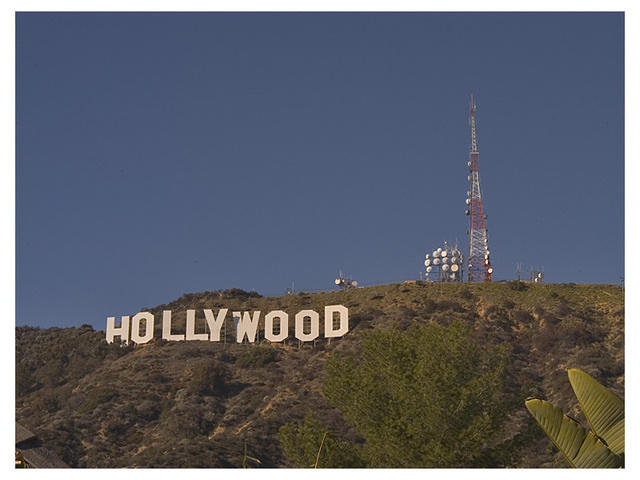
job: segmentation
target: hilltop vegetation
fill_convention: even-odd
[[[238,310],[284,310],[292,314],[308,308],[321,312],[324,305],[343,304],[349,308],[350,330],[346,337],[301,345],[291,335],[284,344],[236,344],[229,327],[226,343],[162,341],[160,322],[156,322],[155,341],[139,347],[106,345],[103,332],[90,327],[38,329],[23,326],[16,329],[16,416],[66,462],[77,467],[241,467],[312,466],[390,466],[426,466],[565,467],[565,463],[523,407],[525,397],[545,398],[584,423],[566,376],[566,368],[581,368],[622,398],[624,394],[624,290],[612,285],[534,285],[512,282],[500,284],[396,284],[334,292],[266,298],[239,290],[187,294],[171,303],[148,309],[159,319],[163,309],[172,309],[176,334],[184,331],[186,308],[226,308]],[[323,454],[317,458],[317,449],[324,438]],[[398,446],[406,438],[404,452]],[[261,463],[245,460],[251,456]]]

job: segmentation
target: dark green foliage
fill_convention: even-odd
[[[437,301],[437,305],[436,309],[439,311],[445,311],[452,310],[457,312],[461,312],[465,310],[462,307],[458,302],[450,300],[443,300],[438,302]]]
[[[225,290],[219,291],[220,295],[225,298],[237,298],[235,297],[244,298],[261,298],[262,296],[258,292],[254,291],[250,291],[248,292],[238,288],[233,288]]]
[[[461,288],[458,295],[460,299],[470,300],[474,298],[474,296],[470,289],[465,286]]]
[[[46,447],[55,451],[65,463],[72,467],[78,467],[78,459],[86,452],[81,442],[80,438],[78,425],[72,420],[68,419],[63,419],[38,430],[38,437]]]
[[[214,359],[209,359],[198,362],[194,367],[192,376],[187,387],[187,392],[193,395],[208,396],[206,395],[216,396],[223,395],[227,387],[227,381],[229,377],[229,373],[225,365]]]
[[[508,284],[511,289],[515,291],[525,291],[530,287],[526,283],[519,280],[512,280],[514,281],[509,281]]]
[[[513,320],[517,323],[530,324],[533,320],[533,318],[531,314],[525,311],[521,310],[513,310],[511,315]]]
[[[508,412],[508,397],[504,391],[504,379],[510,346],[504,345],[490,349],[483,347],[473,340],[468,329],[462,322],[457,321],[446,327],[434,323],[425,327],[416,326],[405,332],[379,330],[371,333],[365,338],[361,357],[357,360],[336,356],[328,359],[325,393],[335,407],[340,409],[353,427],[367,440],[362,453],[370,467],[469,467],[487,450],[498,434]]]
[[[89,413],[93,411],[96,407],[102,404],[106,403],[110,401],[117,396],[117,391],[110,387],[100,387],[94,389],[90,391],[84,403],[80,406],[79,411],[81,413]]]
[[[42,330],[30,327],[16,327],[16,393],[17,398],[43,387],[58,387],[65,384],[70,378],[76,380],[93,371],[107,361],[111,361],[131,351],[133,347],[122,347],[117,344],[107,344],[104,340],[104,332],[94,331],[89,325],[78,328],[71,328],[65,329],[53,328],[46,330]]]
[[[572,310],[566,298],[562,297],[560,297],[560,301],[556,309],[556,314],[559,316],[563,317],[568,315],[572,313]]]
[[[423,308],[421,313],[426,314],[430,314],[436,311],[437,309],[437,305],[435,301],[429,298],[426,298],[422,303]]]
[[[38,391],[35,396],[33,403],[35,408],[49,413],[52,413],[56,411],[60,408],[60,403],[58,399],[58,396],[55,390],[48,388],[43,388]]]
[[[211,427],[211,423],[206,420],[200,411],[192,408],[187,410],[172,410],[170,415],[168,415],[164,425],[168,432],[176,438],[182,438],[190,439],[199,435],[203,435],[207,433]]]
[[[27,365],[23,363],[16,364],[16,376],[15,380],[16,388],[16,396],[20,397],[36,389],[38,385],[37,384],[31,369]]]
[[[285,456],[295,468],[313,468],[316,464],[320,468],[357,468],[366,466],[364,460],[360,457],[358,446],[338,439],[329,427],[314,417],[312,413],[308,412],[302,424],[293,422],[285,424],[280,428],[278,436]]]
[[[269,363],[277,361],[278,357],[278,352],[275,347],[263,346],[254,346],[253,348],[249,348],[243,354],[238,356],[236,360],[236,366],[241,368],[256,367],[261,367]]]
[[[509,300],[506,300],[502,302],[502,307],[508,310],[514,309],[516,305],[513,301]]]

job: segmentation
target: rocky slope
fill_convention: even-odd
[[[169,304],[140,309],[156,314],[156,340],[142,346],[126,347],[106,344],[103,331],[95,331],[89,326],[65,329],[16,328],[16,418],[35,433],[68,464],[79,467],[242,467],[245,452],[261,462],[249,462],[250,467],[288,467],[277,438],[278,429],[287,422],[301,421],[309,409],[343,439],[354,442],[363,441],[323,395],[324,362],[329,352],[357,356],[364,333],[372,329],[405,329],[414,323],[466,321],[479,341],[489,343],[509,342],[513,346],[510,388],[524,398],[531,395],[550,400],[577,419],[584,421],[566,376],[566,368],[582,368],[619,395],[624,396],[624,290],[614,285],[532,285],[513,282],[489,284],[396,284],[332,292],[265,298],[236,289],[185,295]],[[322,314],[324,305],[341,304],[349,308],[350,330],[346,337],[300,345],[292,334],[284,344],[236,344],[229,327],[227,342],[168,342],[161,340],[161,314],[166,308],[173,311],[175,332],[184,331],[186,309],[219,308],[262,311],[283,310],[292,315],[303,309],[313,309]],[[512,440],[500,466],[535,467],[567,466],[530,418],[523,405],[513,411],[504,437]]]

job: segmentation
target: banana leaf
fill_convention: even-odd
[[[625,435],[624,416],[624,401],[618,397],[586,373],[576,369],[569,369],[568,374],[570,382],[592,431],[605,442],[612,451],[617,454],[624,454]]]
[[[584,427],[574,420],[563,414],[561,410],[550,403],[539,399],[532,399],[525,402],[527,408],[547,435],[572,466],[578,468],[615,468],[623,466],[623,458],[614,453],[591,432],[587,431]]]

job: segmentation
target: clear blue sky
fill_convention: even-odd
[[[365,285],[415,279],[423,269],[424,254],[447,240],[468,248],[464,210],[469,142],[468,95],[477,94],[480,170],[495,280],[514,278],[516,263],[544,268],[547,282],[618,283],[624,271],[624,16],[616,13],[601,14],[105,14],[23,13],[16,16],[16,323],[47,327],[90,324],[103,329],[106,316],[128,314],[172,300],[185,293],[234,287],[281,295],[293,280],[298,289],[330,288],[340,268]]]

